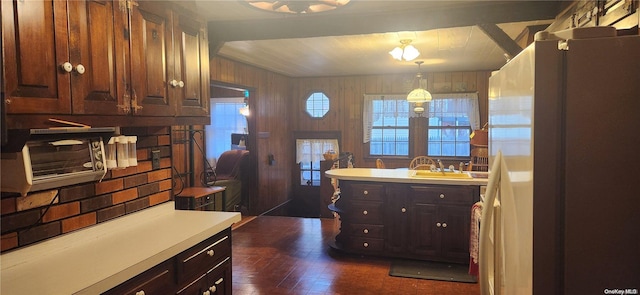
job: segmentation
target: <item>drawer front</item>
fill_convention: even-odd
[[[371,238],[383,238],[383,233],[384,227],[383,225],[365,224],[343,224],[341,230],[348,234],[350,236],[357,236]]]
[[[358,183],[351,183],[349,186],[349,190],[348,195],[345,197],[352,200],[365,200],[382,201],[384,194],[384,186],[380,184]]]
[[[449,204],[472,205],[479,197],[474,196],[478,192],[476,188],[468,186],[460,186],[456,187],[444,186],[411,186],[412,195],[411,196],[414,203],[424,203],[435,204],[433,203]]]
[[[140,274],[104,293],[104,295],[118,295],[155,294],[164,294],[168,290],[175,290],[175,272],[173,260],[168,260]]]
[[[349,205],[346,213],[341,214],[342,219],[346,221],[355,223],[374,224],[383,224],[383,202],[379,202],[351,201]]]
[[[176,258],[178,283],[182,284],[195,278],[200,276],[222,261],[231,256],[231,234],[230,229],[226,229],[226,230],[177,255]]]
[[[192,282],[181,287],[179,291],[175,293],[178,295],[199,295],[204,294],[208,291],[210,295],[219,294],[229,294],[225,292],[229,287],[231,283],[231,259],[227,258],[214,267],[214,268],[203,274]]]
[[[357,251],[358,253],[377,252],[382,252],[384,248],[384,240],[382,239],[369,238],[357,237],[352,237],[346,244],[347,249],[353,251]]]

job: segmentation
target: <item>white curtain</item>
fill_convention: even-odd
[[[370,142],[373,122],[380,118],[375,118],[374,115],[373,104],[374,100],[406,100],[406,94],[364,94],[363,113],[363,143],[367,143]],[[410,109],[409,114],[411,116],[415,116],[415,113],[413,112],[413,108],[408,108]],[[375,113],[379,114],[382,112],[377,112]]]
[[[442,94],[432,94],[433,101],[425,105],[425,110],[428,110],[428,117],[433,117],[433,113],[440,113],[452,111],[457,112],[466,112],[472,130],[480,129],[480,120],[478,98],[477,93],[446,93]],[[450,100],[447,105],[451,107],[450,103],[452,99],[455,103],[452,110],[443,110],[441,109],[444,104],[438,104],[438,100],[442,100],[446,99]],[[429,104],[435,104],[432,106]]]
[[[323,154],[329,150],[333,151],[337,154],[339,154],[339,148],[337,139],[296,139],[296,163],[307,162],[315,162],[323,160]]]
[[[442,112],[436,100],[451,99],[456,99],[457,104],[454,107],[457,112],[466,112],[471,126],[472,130],[480,129],[480,120],[478,98],[477,93],[447,93],[443,94],[432,94],[433,101],[424,105],[426,115],[432,116],[431,104],[434,103],[434,112]],[[374,118],[373,101],[376,100],[406,100],[406,94],[364,94],[363,113],[363,143],[367,143],[371,140],[372,125],[376,118]],[[413,111],[413,106],[410,106],[409,116],[412,117],[421,116]]]

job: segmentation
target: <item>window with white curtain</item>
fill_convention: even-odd
[[[205,126],[206,138],[206,156],[212,166],[215,166],[215,161],[223,152],[231,149],[231,133],[247,133],[247,119],[240,113],[240,109],[245,106],[244,97],[236,98],[210,98],[210,110],[211,124]]]
[[[319,186],[321,177],[320,162],[323,158],[323,153],[330,151],[339,154],[338,139],[296,139],[296,161],[300,166],[300,184],[308,186]]]
[[[425,112],[428,116],[427,137],[427,155],[435,157],[468,157],[470,154],[470,140],[469,136],[472,130],[479,128],[479,111],[477,93],[451,93],[449,94],[434,94],[433,99],[428,105]]]
[[[468,157],[470,152],[470,141],[469,136],[472,130],[479,129],[479,110],[477,93],[446,93],[444,94],[432,94],[433,100],[426,104],[423,116],[428,116],[427,125],[427,155],[441,157]],[[370,156],[397,156],[408,155],[410,130],[409,117],[419,116],[413,112],[413,106],[407,102],[405,93],[397,95],[365,95],[363,111],[363,142],[370,144]]]

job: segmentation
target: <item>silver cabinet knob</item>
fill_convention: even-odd
[[[82,64],[78,64],[75,69],[78,74],[84,74],[86,70],[85,68]]]
[[[402,208],[401,211],[402,213],[406,213],[407,209],[406,208]]]
[[[444,194],[440,194],[439,196],[442,200],[443,198],[444,200],[445,196]]]
[[[366,190],[364,190],[363,193],[364,195],[368,195],[368,191]]]
[[[445,224],[444,222],[442,225],[443,228],[446,228],[447,226],[446,222]]]
[[[72,72],[73,68],[72,64],[70,62],[66,62],[60,65],[63,70],[68,73]],[[136,295],[138,295],[137,293]]]
[[[443,225],[439,222],[437,223],[436,224],[437,227],[441,227]]]
[[[364,229],[363,232],[363,233],[368,234],[369,232],[369,230],[368,229]]]
[[[363,212],[363,215],[367,215],[368,213],[367,209],[366,211],[365,209]]]
[[[367,242],[364,242],[363,245],[363,247],[367,248],[369,245]]]

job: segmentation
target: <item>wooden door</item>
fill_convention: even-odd
[[[466,206],[457,206],[441,205],[438,210],[438,221],[442,225],[436,229],[441,233],[441,254],[444,259],[452,262],[467,263],[469,258],[470,217],[470,207]]]
[[[172,11],[166,6],[164,2],[140,1],[137,5],[133,5],[130,11],[130,37],[131,59],[131,96],[133,113],[137,115],[150,116],[175,116],[175,102],[169,92],[169,82],[168,78],[173,76],[174,59],[168,57],[173,56],[172,33]]]
[[[123,75],[125,67],[124,51],[128,50],[128,46],[124,42],[124,32],[115,29],[118,22],[123,20],[122,14],[127,14],[111,1],[68,1],[69,23],[71,37],[69,41],[70,47],[70,61],[76,68],[80,66],[84,67],[85,72],[81,74],[76,69],[71,76],[73,113],[80,114],[100,114],[109,115],[127,113],[124,105],[123,98],[125,89]]]
[[[205,22],[193,19],[193,15],[177,14],[174,20],[174,33],[175,69],[173,77],[170,77],[170,87],[176,99],[178,115],[189,116],[209,116],[209,76],[208,43],[206,26]]]
[[[407,249],[407,240],[412,238],[409,229],[409,215],[413,209],[409,207],[408,200],[406,193],[405,185],[396,185],[394,186],[389,186],[386,190],[386,208],[384,209],[385,215],[385,250],[394,253],[406,253]]]
[[[438,212],[437,205],[424,203],[415,203],[412,207],[411,219],[407,226],[410,228],[410,235],[409,240],[411,253],[424,257],[435,257],[439,254],[441,247],[440,243],[441,237],[440,227],[437,226],[438,222]]]
[[[42,113],[67,114],[71,112],[71,98],[70,81],[72,74],[60,68],[64,63],[69,61],[67,10],[67,3],[63,1],[52,1],[1,1],[2,9],[2,22],[6,93],[5,97],[6,109],[8,113]]]

